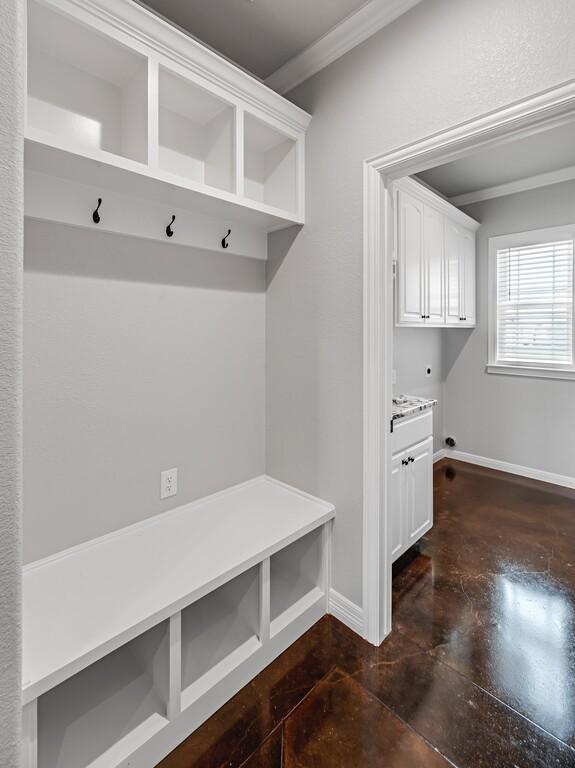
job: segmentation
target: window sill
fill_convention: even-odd
[[[575,369],[544,368],[524,366],[518,366],[499,364],[488,364],[486,367],[486,372],[492,374],[497,374],[537,378],[547,378],[569,380],[575,380]]]

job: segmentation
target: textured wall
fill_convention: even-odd
[[[20,753],[21,691],[21,581],[20,574],[21,552],[20,524],[21,502],[21,358],[22,246],[23,191],[22,184],[23,60],[22,53],[24,4],[19,0],[4,0],[1,7],[0,40],[0,764],[5,768],[17,768]]]
[[[459,450],[494,459],[575,477],[575,455],[572,444],[575,432],[574,381],[551,380],[490,374],[486,373],[488,334],[488,237],[551,226],[575,224],[575,182],[569,182],[474,204],[464,211],[481,222],[477,240],[477,328],[473,333],[461,330],[458,337],[452,334],[448,340],[447,355],[450,361],[446,384],[446,431],[456,437]]]
[[[51,224],[27,221],[25,235],[24,317],[24,494],[26,501],[24,524],[24,559],[32,560],[253,477],[265,471],[265,262]],[[162,501],[159,497],[161,470],[178,467],[178,495]]]
[[[353,601],[361,604],[362,490],[362,160],[421,138],[575,77],[575,48],[571,40],[575,21],[575,4],[570,0],[505,0],[427,0],[296,89],[289,97],[314,114],[307,139],[307,223],[288,249],[277,235],[270,272],[267,307],[267,464],[269,473],[323,496],[337,505],[334,545],[334,588]]]

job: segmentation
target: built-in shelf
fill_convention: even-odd
[[[169,652],[167,623],[164,622],[46,693],[38,701],[38,768],[109,768],[118,764],[167,725],[167,705]]]
[[[186,707],[227,674],[236,666],[261,647],[259,636],[260,626],[260,594],[259,567],[255,566],[188,607],[182,613],[182,707]]]
[[[229,83],[221,74],[222,62],[200,44],[162,22],[144,8],[127,0],[120,0],[100,9],[88,0],[28,0],[28,88],[25,169],[94,188],[99,198],[108,193],[129,195],[213,217],[224,231],[235,222],[264,231],[303,222],[303,146],[309,115],[226,62]],[[32,216],[69,223],[69,218],[52,203],[39,208],[37,199]],[[126,234],[136,234],[136,217],[126,217]],[[88,215],[77,218],[77,226],[95,226]],[[106,231],[110,217],[103,216],[99,228]],[[214,240],[213,249],[221,248],[221,238]],[[190,236],[179,244],[192,245]],[[168,38],[178,51],[167,47]]]
[[[23,679],[25,768],[125,768],[130,764],[150,768],[326,612],[328,524],[336,514],[332,505],[263,476],[24,567]]]

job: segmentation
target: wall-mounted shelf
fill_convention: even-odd
[[[24,768],[117,768],[132,765],[151,768],[327,611],[329,523],[335,515],[334,506],[266,477],[261,477],[25,567],[24,572],[24,647],[23,652]]]
[[[167,205],[212,218],[221,229],[236,224],[262,232],[304,222],[304,141],[309,115],[140,6],[125,0],[94,4],[88,0],[28,0],[28,88],[25,169],[91,188],[101,197],[107,192]],[[27,216],[70,223],[64,192],[60,206],[35,196],[34,212],[26,208]],[[137,234],[134,215],[126,216],[125,234]],[[99,228],[108,231],[108,218],[103,216]],[[77,226],[90,226],[80,217]],[[217,251],[221,236],[212,247]],[[26,183],[34,185],[34,174]],[[193,244],[189,238],[179,244]]]

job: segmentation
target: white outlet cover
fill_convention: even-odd
[[[160,498],[163,499],[177,495],[177,475],[178,471],[177,468],[172,468],[161,472],[161,481]]]

